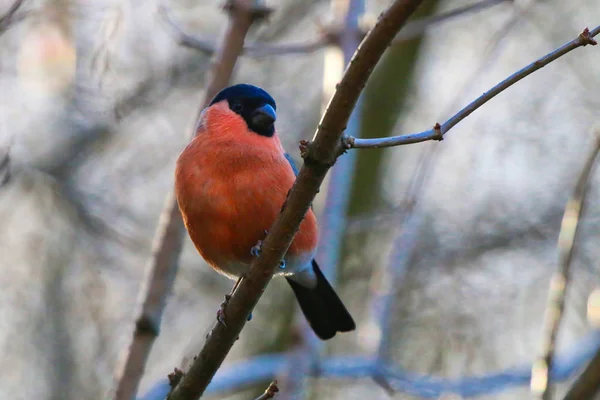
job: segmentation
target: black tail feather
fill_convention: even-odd
[[[315,260],[311,261],[317,280],[317,285],[313,288],[307,288],[294,281],[289,278],[287,280],[294,292],[303,313],[317,336],[324,340],[330,339],[335,336],[336,332],[345,332],[355,330],[355,322],[338,296],[321,271]]]

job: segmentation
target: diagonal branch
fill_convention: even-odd
[[[498,84],[468,105],[441,125],[438,123],[431,129],[423,132],[407,134],[385,138],[367,139],[354,138],[350,136],[344,138],[344,145],[346,149],[355,148],[380,148],[397,146],[433,140],[442,140],[445,134],[452,128],[472,113],[494,97],[514,84],[564,55],[577,48],[589,45],[596,45],[597,43],[594,38],[600,33],[600,25],[591,31],[586,28],[578,37],[525,67]]]
[[[4,187],[11,179],[11,174],[10,151],[10,146],[5,148],[0,148],[0,188]]]
[[[255,400],[266,400],[271,399],[275,397],[275,394],[279,392],[279,389],[277,385],[277,381],[276,380],[272,382],[271,382],[263,394],[256,398]]]
[[[132,341],[125,355],[123,363],[118,366],[117,377],[118,381],[114,397],[117,400],[134,398],[140,381],[153,343],[159,332],[160,324],[167,297],[171,290],[177,271],[179,257],[185,232],[174,194],[172,191],[167,196],[162,210],[154,240],[153,255],[146,267],[144,280],[140,289],[135,326]],[[201,109],[205,107],[219,90],[226,86],[229,82],[249,28],[256,20],[265,16],[269,9],[253,5],[254,1],[228,1],[225,7],[230,19],[222,40],[221,51],[216,53]],[[189,136],[195,134],[195,122],[194,129]]]
[[[304,164],[281,212],[264,240],[261,254],[252,264],[250,270],[230,299],[227,310],[226,325],[215,323],[203,347],[185,376],[167,398],[170,400],[196,399],[201,396],[233,345],[245,324],[249,315],[269,283],[275,270],[289,247],[324,178],[340,151],[340,140],[354,106],[374,67],[383,54],[395,35],[423,0],[396,0],[381,16],[378,22],[365,38],[350,63],[327,108],[319,125],[312,145],[304,142],[303,151]]]
[[[19,12],[19,10],[25,2],[25,0],[15,0],[9,9],[4,15],[0,17],[0,36],[4,33],[12,26],[16,23],[21,21],[27,16],[28,12],[26,11]]]
[[[566,293],[570,276],[570,267],[574,252],[574,247],[579,233],[578,223],[583,212],[589,179],[600,149],[600,132],[596,132],[594,137],[595,143],[589,154],[575,186],[573,193],[566,206],[562,222],[557,245],[558,251],[558,262],[557,269],[551,281],[542,336],[542,354],[534,364],[532,369],[531,388],[533,393],[542,400],[551,400],[552,394],[549,372],[553,364],[557,337],[564,310]]]

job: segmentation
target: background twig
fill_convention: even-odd
[[[346,28],[339,29],[335,26],[322,27],[318,37],[305,43],[295,43],[281,44],[251,43],[244,45],[243,54],[250,57],[256,57],[277,56],[293,54],[309,54],[330,45],[339,45],[344,47],[343,41],[347,42],[350,37]],[[482,0],[476,3],[458,8],[432,17],[409,21],[401,33],[397,35],[393,42],[394,45],[405,42],[421,35],[431,26],[495,6],[504,3],[509,3],[513,0]],[[215,52],[215,46],[210,40],[187,33],[171,16],[165,7],[160,7],[159,11],[175,39],[182,46],[200,51],[205,54],[209,55]],[[352,33],[352,41],[360,42],[368,30],[374,25],[375,17],[370,16],[364,19],[362,14],[361,19]]]
[[[531,362],[511,367],[495,372],[474,377],[448,378],[415,374],[398,366],[378,364],[373,358],[359,355],[348,355],[321,359],[310,372],[312,376],[317,373],[320,379],[336,379],[348,382],[358,379],[371,378],[376,374],[380,374],[395,392],[410,394],[419,398],[438,399],[443,395],[453,394],[465,398],[474,398],[480,396],[490,396],[499,392],[524,386],[528,384],[531,378]],[[273,379],[276,374],[290,362],[290,356],[285,354],[268,354],[248,359],[221,368],[208,388],[204,395],[218,396],[232,391],[239,390]],[[574,377],[593,356],[600,344],[600,331],[594,331],[579,340],[574,345],[557,355],[551,373],[553,380],[564,382]],[[170,384],[165,380],[151,389],[140,400],[164,400]]]
[[[553,363],[556,341],[563,315],[566,293],[570,276],[570,267],[574,252],[574,248],[578,235],[578,222],[584,210],[585,200],[588,184],[600,147],[600,132],[595,132],[594,145],[590,152],[575,186],[573,193],[566,206],[562,222],[557,245],[558,251],[558,262],[556,271],[551,279],[545,318],[542,334],[542,355],[534,364],[532,370],[531,388],[533,393],[543,400],[550,400],[552,396],[552,388],[549,373]]]
[[[270,383],[270,384],[263,394],[256,398],[255,400],[266,400],[271,399],[275,397],[275,394],[279,392],[279,389],[277,385],[277,381],[274,381]]]
[[[18,12],[25,2],[25,0],[16,0],[5,14],[0,17],[0,36],[4,33],[12,26],[16,23],[21,21],[27,16],[28,12],[26,11]]]

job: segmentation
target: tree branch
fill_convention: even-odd
[[[454,9],[440,14],[429,17],[411,21],[407,23],[406,28],[401,31],[396,37],[392,43],[394,45],[402,43],[408,40],[414,39],[425,33],[428,28],[434,25],[452,20],[457,17],[461,17],[472,13],[484,10],[503,3],[511,3],[515,0],[481,0],[481,1]]]
[[[304,143],[303,152],[304,164],[282,210],[281,214],[270,229],[263,243],[261,254],[252,264],[249,272],[241,282],[232,296],[227,306],[226,325],[215,323],[203,347],[186,375],[169,396],[168,400],[198,399],[205,390],[217,370],[230,350],[245,324],[249,315],[269,283],[275,270],[289,247],[326,174],[340,152],[341,136],[356,102],[374,67],[395,35],[423,0],[396,0],[381,16],[378,22],[365,38],[349,65],[342,80],[338,86],[317,129],[314,142],[310,144]]]
[[[19,10],[25,2],[25,0],[15,0],[9,9],[4,15],[0,17],[0,36],[4,33],[12,26],[16,23],[22,21],[26,17],[28,13],[27,11],[19,12]]]
[[[319,37],[305,43],[279,44],[272,45],[261,43],[254,43],[245,45],[243,51],[244,55],[257,58],[261,57],[294,54],[308,54],[333,44],[340,44],[348,34],[343,31],[334,27],[322,27]],[[423,34],[430,26],[492,7],[499,4],[511,2],[513,0],[482,0],[476,3],[451,10],[432,17],[408,22],[402,32],[398,34],[392,43],[396,45],[415,38]],[[177,43],[185,47],[197,50],[208,55],[214,53],[215,47],[211,41],[185,32],[173,19],[169,14],[166,8],[161,6],[159,11],[170,29]],[[353,40],[360,42],[364,37],[366,32],[375,24],[370,21],[357,26]],[[375,18],[368,18],[374,21]]]
[[[257,43],[247,44],[242,48],[242,54],[252,57],[261,57],[273,55],[301,54],[313,52],[322,48],[335,41],[335,36],[329,35],[324,31],[318,38],[306,43],[285,44],[277,45],[269,45]],[[165,7],[161,6],[158,11],[169,27],[177,43],[185,47],[197,50],[208,55],[215,53],[215,47],[212,41],[188,34],[174,21]]]
[[[455,379],[429,375],[421,375],[407,371],[398,366],[378,364],[373,358],[362,355],[348,355],[323,359],[310,371],[313,376],[318,374],[319,378],[352,381],[359,379],[370,378],[376,373],[383,376],[395,392],[409,394],[417,398],[438,399],[442,396],[452,394],[465,398],[472,398],[480,396],[489,396],[510,389],[523,387],[528,384],[531,378],[531,362],[480,375]],[[220,396],[250,387],[262,382],[270,380],[290,361],[289,354],[271,354],[258,356],[221,368],[206,391],[205,395]],[[552,368],[552,378],[556,381],[567,381],[577,374],[585,364],[589,361],[600,346],[600,331],[593,331],[577,341],[565,351],[559,353]],[[169,384],[166,380],[157,384],[138,400],[163,400],[169,389]]]
[[[355,138],[350,136],[344,137],[344,146],[346,149],[355,148],[383,148],[422,142],[432,140],[442,140],[444,136],[450,129],[494,97],[522,79],[552,62],[564,55],[577,48],[589,45],[596,45],[597,43],[594,39],[600,32],[600,25],[591,31],[586,28],[577,38],[546,55],[517,72],[498,84],[468,105],[441,125],[436,123],[434,128],[426,131],[385,138],[365,139]]]
[[[279,392],[279,389],[277,385],[277,381],[274,381],[270,383],[270,384],[263,394],[256,398],[255,400],[266,400],[271,399],[275,397],[275,394]]]
[[[177,271],[179,257],[185,232],[174,193],[171,191],[166,198],[155,235],[152,257],[146,267],[144,280],[140,289],[135,326],[132,341],[125,355],[123,363],[118,366],[117,374],[118,380],[114,396],[114,400],[126,400],[134,398],[146,364],[152,345],[159,332],[160,324],[167,297],[171,291]],[[256,20],[265,16],[269,9],[259,6],[253,6],[253,1],[231,0],[224,6],[229,16],[229,22],[224,35],[220,51],[216,54],[200,110],[206,107],[217,92],[228,84],[249,28]],[[196,131],[196,122],[194,128],[189,136],[192,137]]]
[[[594,145],[589,154],[575,186],[573,193],[566,206],[557,245],[558,251],[558,260],[557,269],[551,280],[542,337],[542,355],[534,364],[532,370],[531,389],[536,396],[544,400],[550,400],[552,396],[552,389],[549,375],[549,371],[553,363],[556,341],[563,315],[567,288],[569,283],[571,262],[574,254],[574,248],[578,235],[578,222],[584,210],[585,200],[588,184],[600,147],[600,132],[595,132]]]
[[[10,147],[8,146],[5,148],[0,147],[0,188],[4,187],[10,180],[11,178],[10,152]]]
[[[397,294],[402,288],[402,284],[417,243],[416,236],[423,222],[423,215],[411,205],[406,210],[401,216],[394,218],[399,224],[388,261],[379,280],[379,286],[373,296],[372,313],[379,330],[379,341],[375,356],[379,364],[384,365],[390,363],[389,351],[391,346],[390,339],[392,327],[391,318],[395,313],[396,307]],[[387,391],[393,394],[393,390],[385,376],[380,374],[376,371],[372,378]]]

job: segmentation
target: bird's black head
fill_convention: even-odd
[[[230,109],[241,116],[246,122],[250,130],[262,136],[271,137],[275,133],[274,124],[276,117],[276,104],[273,98],[267,92],[260,88],[249,84],[238,84],[224,89],[217,94],[211,102],[209,106],[224,100],[227,100]]]

